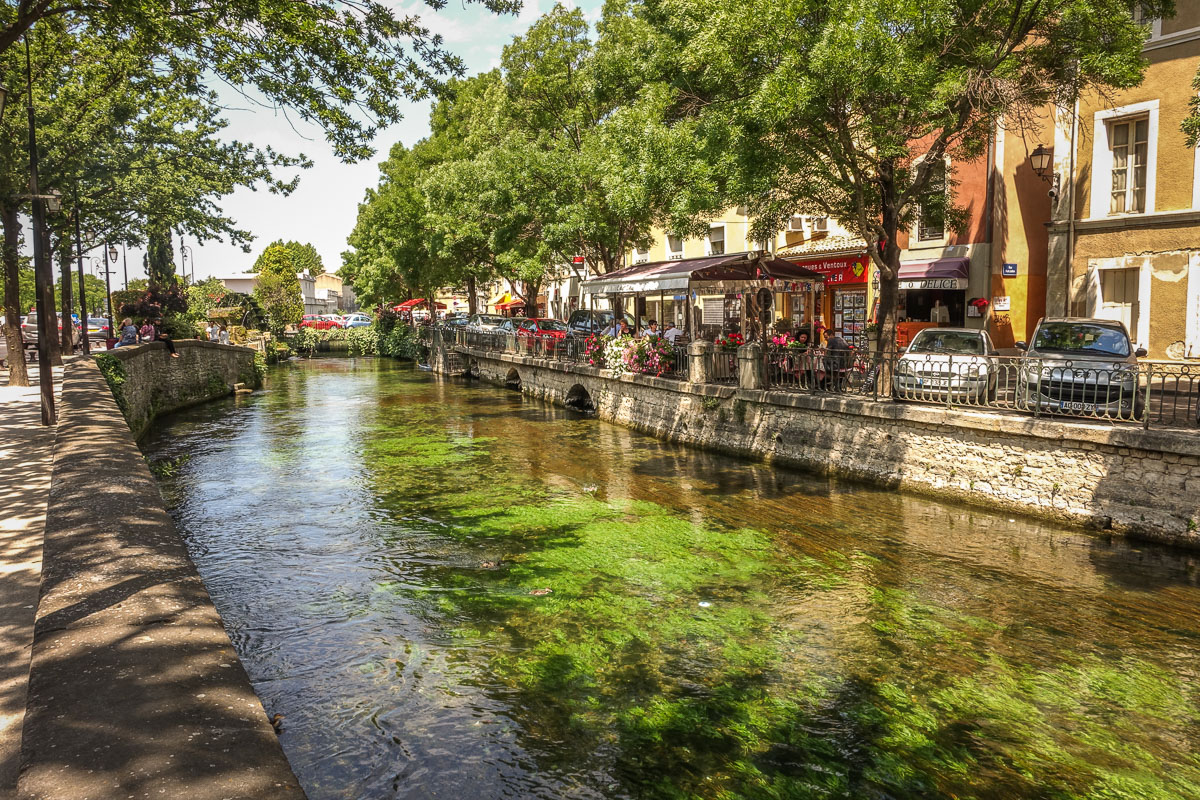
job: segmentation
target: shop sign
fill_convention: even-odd
[[[1018,263],[1003,263],[1002,270],[1002,277],[1018,277]]]
[[[808,261],[793,261],[797,265],[825,276],[826,285],[838,284],[865,283],[868,279],[868,268],[869,256],[865,254],[854,256],[849,256]]]
[[[964,290],[967,288],[965,280],[954,278],[932,278],[926,279],[900,281],[898,288],[902,290]]]

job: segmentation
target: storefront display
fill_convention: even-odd
[[[856,289],[834,288],[833,293],[833,314],[831,328],[838,333],[853,347],[867,347],[865,333],[867,306],[867,289]]]
[[[865,331],[867,320],[867,286],[869,274],[869,256],[864,252],[852,254],[800,261],[796,260],[796,264],[825,276],[824,291],[813,293],[810,304],[805,307],[812,310],[801,323],[832,329],[854,347],[867,347]],[[791,316],[795,322],[797,315],[794,309]]]

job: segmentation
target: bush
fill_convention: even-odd
[[[291,344],[296,353],[311,357],[321,339],[320,332],[310,327],[300,327],[293,339]]]
[[[377,347],[381,355],[414,360],[419,360],[422,346],[415,328],[402,324],[392,326],[386,335],[380,335]]]
[[[353,356],[373,356],[379,352],[380,336],[373,326],[349,328],[346,335],[349,345],[349,353]]]

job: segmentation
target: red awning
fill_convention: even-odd
[[[397,312],[410,309],[419,306],[427,306],[428,302],[426,298],[415,298],[394,306],[393,310]],[[446,309],[446,305],[440,302],[435,302],[436,309]]]
[[[496,310],[511,310],[519,307],[523,308],[525,304],[523,300],[515,300],[494,305]]]

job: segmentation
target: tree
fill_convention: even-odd
[[[249,271],[253,273],[261,271],[260,263],[264,255],[276,246],[284,248],[289,252],[296,272],[307,272],[314,276],[324,273],[325,269],[321,256],[311,244],[292,241],[275,240],[262,254]],[[271,258],[275,257],[274,251]]]
[[[831,4],[800,0],[760,0],[734,7],[730,2],[637,0],[618,14],[653,27],[658,51],[646,67],[672,99],[651,141],[682,141],[662,132],[681,127],[693,148],[665,171],[692,177],[677,182],[668,212],[672,229],[690,229],[734,202],[749,206],[759,238],[778,229],[788,215],[799,212],[833,215],[865,239],[880,276],[880,340],[894,342],[900,249],[898,234],[913,222],[919,205],[945,216],[951,228],[964,217],[951,182],[943,194],[930,191],[946,156],[965,162],[981,157],[996,125],[1019,126],[1031,111],[1053,103],[1067,108],[1081,92],[1127,88],[1141,81],[1144,30],[1132,20],[1128,0],[1069,0],[1031,4],[1022,0],[934,0],[911,5],[875,0],[853,4]],[[1170,0],[1152,0],[1139,5],[1151,16],[1171,13]],[[762,25],[762,20],[790,22]]]
[[[163,287],[176,285],[178,280],[173,259],[173,247],[169,229],[156,227],[150,231],[147,247],[147,251],[144,257],[144,266],[150,285]]]
[[[301,4],[286,0],[212,0],[202,5],[126,1],[94,4],[35,2],[14,4],[0,22],[0,57],[15,53],[14,45],[36,24],[35,32],[69,24],[83,34],[113,41],[135,42],[146,59],[203,74],[209,73],[231,86],[255,90],[262,105],[291,108],[301,119],[321,125],[338,156],[352,160],[370,155],[369,142],[378,127],[399,121],[405,99],[420,99],[434,87],[436,76],[461,71],[461,61],[442,47],[441,37],[431,34],[416,16],[396,15],[389,6],[373,1],[310,0]],[[484,6],[496,12],[516,12],[521,6],[516,0],[481,0]]]
[[[282,335],[288,325],[299,323],[304,312],[301,290],[293,250],[281,243],[276,243],[267,247],[259,257],[255,264],[258,277],[254,298],[266,316],[269,329],[276,336]]]

